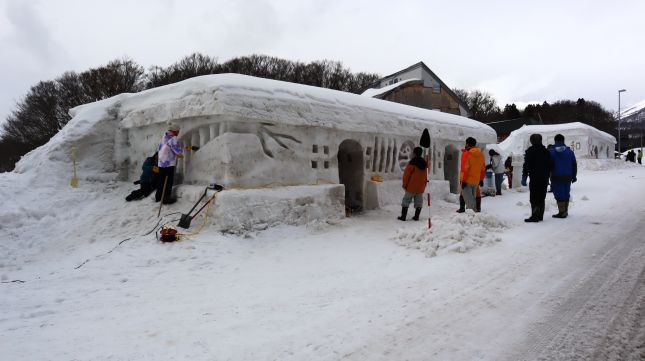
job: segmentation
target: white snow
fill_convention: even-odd
[[[541,134],[543,139],[543,145],[554,144],[553,138],[557,134],[562,134],[565,138],[565,143],[572,148],[578,158],[611,158],[613,155],[613,150],[616,140],[612,135],[580,122],[571,122],[571,123],[540,125],[525,125],[511,133],[508,138],[501,142],[498,146],[492,145],[496,150],[500,150],[503,158],[509,155],[523,155],[525,151],[530,145],[529,138],[531,134]],[[599,151],[594,153],[594,149]]]
[[[426,229],[428,210],[424,206],[421,222],[395,220],[401,209],[395,204],[343,219],[320,221],[313,208],[307,208],[309,191],[299,187],[269,190],[268,198],[292,199],[293,213],[282,213],[286,206],[276,205],[273,224],[255,224],[234,235],[217,232],[218,208],[226,201],[240,208],[239,223],[253,224],[256,211],[266,212],[267,206],[234,201],[241,190],[220,192],[213,207],[206,208],[178,243],[158,243],[154,236],[158,224],[173,223],[192,206],[194,195],[183,197],[178,203],[162,208],[161,219],[157,218],[158,206],[151,198],[127,203],[123,199],[135,186],[128,182],[119,182],[108,158],[124,147],[109,125],[111,104],[120,103],[120,110],[131,106],[132,95],[125,95],[76,109],[76,118],[46,145],[30,153],[19,164],[16,172],[0,174],[0,228],[4,236],[0,246],[0,352],[3,360],[395,360],[637,359],[643,357],[645,285],[645,208],[645,169],[639,165],[611,159],[580,160],[578,182],[573,185],[569,219],[551,219],[557,205],[549,193],[544,223],[530,224],[521,221],[529,215],[527,188],[504,190],[503,196],[483,198],[482,213],[455,214],[457,195],[433,197],[430,211],[433,227]],[[80,138],[97,140],[77,144],[83,154],[79,189],[69,187],[72,169],[67,146]],[[308,218],[302,226],[286,226],[295,215]]]
[[[640,111],[644,108],[645,108],[645,100],[642,100],[622,111],[621,112],[621,117],[624,118],[628,117]]]
[[[422,79],[410,78],[412,79],[408,79],[402,80],[393,84],[380,88],[371,88],[364,91],[361,95],[363,96],[372,97],[372,98],[378,96],[398,87],[403,85],[409,82],[415,81],[419,81]]]

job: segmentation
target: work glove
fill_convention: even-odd
[[[527,177],[525,176],[523,176],[521,180],[521,185],[523,186],[527,186]]]
[[[480,180],[479,185],[481,187],[483,187],[484,183],[483,180]]]
[[[185,150],[189,152],[192,151],[196,151],[200,149],[198,146],[190,146],[190,145],[185,147]]]
[[[155,173],[159,173],[159,167],[157,166],[153,166],[152,168],[152,172]]]
[[[184,155],[181,153],[180,153],[175,156],[178,158],[184,158]]]
[[[575,183],[577,180],[577,178],[575,177],[572,178],[572,183]]]

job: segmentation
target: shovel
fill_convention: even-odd
[[[76,172],[76,148],[75,146],[71,148],[71,153],[73,164],[73,174],[72,178],[70,182],[70,186],[73,188],[77,188],[78,186],[78,180]]]
[[[425,155],[427,178],[429,182],[429,165],[430,167],[429,158],[430,136],[427,127],[423,132],[420,141],[421,146],[426,149]],[[427,198],[428,206],[428,228],[431,228],[430,205],[430,197],[429,186],[428,188]]]
[[[206,202],[195,214],[191,216],[190,214],[202,200],[206,197],[208,189],[212,189],[210,187],[206,188],[202,195],[187,214],[182,214],[179,221],[178,226],[185,229],[188,229],[192,220],[212,201],[213,201],[215,197],[223,188],[221,186],[215,189],[216,191]]]

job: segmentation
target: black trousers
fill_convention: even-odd
[[[529,186],[530,196],[530,202],[532,206],[540,206],[545,207],[545,200],[547,192],[548,182],[547,178],[544,180],[530,180]]]
[[[159,167],[158,179],[157,188],[155,195],[155,201],[159,202],[162,197],[164,187],[164,183],[166,183],[165,191],[164,200],[168,200],[171,199],[172,189],[174,181],[175,167],[174,166],[170,167]]]
[[[152,184],[146,183],[145,184],[141,184],[139,189],[132,191],[126,198],[127,201],[137,200],[142,199],[150,195],[155,189]]]

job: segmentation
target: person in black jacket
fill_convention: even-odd
[[[140,188],[131,192],[126,198],[126,201],[138,200],[146,197],[152,193],[157,187],[159,180],[158,174],[159,170],[157,166],[158,156],[157,152],[153,156],[146,158],[142,165],[142,173],[139,180],[134,183],[139,184]]]
[[[530,191],[530,200],[532,212],[531,216],[523,221],[528,222],[538,222],[543,220],[548,181],[550,175],[551,163],[551,156],[549,152],[542,143],[542,138],[540,134],[532,134],[530,137],[531,146],[525,152],[521,184],[527,186],[527,178],[530,177],[529,189]]]

